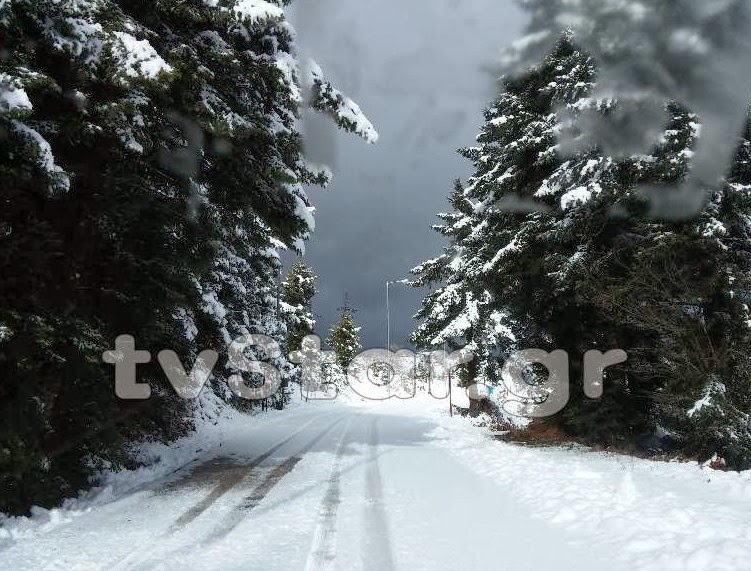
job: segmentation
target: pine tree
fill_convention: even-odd
[[[419,285],[446,279],[446,284],[425,300],[416,339],[430,344],[470,342],[479,353],[474,378],[499,383],[500,356],[515,348],[564,349],[571,355],[571,401],[564,411],[551,420],[570,433],[598,442],[632,445],[642,435],[662,428],[671,431],[680,446],[700,455],[722,453],[733,466],[746,466],[748,454],[748,363],[742,347],[747,346],[748,213],[743,145],[730,182],[716,192],[698,217],[680,221],[655,220],[640,188],[676,185],[686,178],[702,119],[676,102],[666,105],[662,136],[649,154],[612,156],[593,144],[564,155],[559,141],[582,139],[582,122],[568,120],[584,111],[617,116],[620,101],[593,97],[597,78],[595,62],[566,34],[541,64],[505,81],[503,94],[489,110],[477,146],[462,153],[474,163],[475,173],[464,190],[451,195],[455,211],[441,232],[453,239],[444,256],[417,268]],[[580,384],[582,354],[591,349],[607,350],[621,347],[629,352],[628,364],[607,371],[602,399],[585,399]],[[703,421],[691,404],[717,398],[717,407],[708,407]],[[546,372],[530,370],[530,382]],[[446,329],[446,320],[461,326]],[[435,331],[448,331],[448,335],[435,337]]]
[[[313,271],[301,261],[297,261],[292,265],[285,280],[282,285],[281,299],[285,305],[285,313],[287,317],[287,340],[286,345],[288,353],[294,351],[300,350],[302,341],[305,336],[313,334],[315,321],[312,311],[312,300],[316,293],[315,283],[316,277]]]
[[[484,113],[486,122],[478,139],[479,147],[462,150],[462,154],[474,163],[476,170],[465,189],[457,184],[450,200],[456,214],[441,216],[450,223],[436,228],[443,234],[451,237],[452,242],[443,256],[413,270],[418,276],[416,286],[447,280],[439,289],[424,301],[422,311],[415,316],[424,320],[412,340],[425,347],[442,345],[465,346],[477,355],[468,372],[470,382],[499,383],[500,364],[512,349],[518,346],[508,311],[511,299],[516,298],[518,306],[523,306],[527,297],[540,290],[548,291],[547,276],[540,272],[540,257],[525,259],[517,254],[529,246],[532,233],[544,223],[546,205],[534,197],[546,176],[550,175],[560,161],[556,153],[557,120],[552,108],[560,102],[580,97],[592,83],[593,69],[591,60],[574,48],[569,38],[564,38],[553,53],[540,65],[523,77],[506,81],[504,95]],[[531,282],[530,288],[519,286],[522,274]]]
[[[682,192],[667,192],[661,185],[640,187],[640,192],[649,199],[650,213],[662,219],[685,220],[696,217],[708,204],[711,192],[723,179],[736,150],[736,139],[727,135],[739,131],[746,114],[751,83],[751,67],[746,56],[748,29],[751,24],[751,6],[743,0],[731,0],[709,3],[703,0],[625,3],[618,0],[583,0],[579,2],[549,2],[545,0],[523,0],[531,20],[530,35],[522,44],[521,61],[527,61],[541,50],[547,50],[565,28],[579,46],[599,63],[598,80],[591,100],[613,100],[619,103],[606,115],[586,105],[569,118],[583,125],[583,137],[568,142],[581,149],[583,145],[596,145],[607,156],[649,154],[670,115],[665,109],[665,102],[677,102],[701,118],[702,136],[692,150],[691,169],[687,176],[673,186]]]
[[[331,327],[326,343],[333,349],[336,355],[336,362],[345,372],[353,359],[359,354],[362,347],[359,334],[360,328],[355,325],[352,315],[350,311],[345,310],[338,322]]]
[[[3,182],[2,240],[0,319],[7,333],[0,348],[2,428],[4,502],[0,509],[11,512],[24,511],[32,501],[47,506],[87,485],[92,462],[100,458],[122,463],[122,441],[147,435],[168,438],[185,431],[186,405],[174,395],[153,363],[140,369],[140,380],[154,384],[154,398],[141,403],[118,402],[113,395],[110,369],[101,362],[101,354],[120,333],[137,334],[140,343],[188,352],[180,326],[171,315],[178,304],[197,304],[199,297],[189,278],[195,266],[209,259],[205,250],[193,247],[207,236],[181,224],[186,204],[178,182],[162,175],[157,164],[141,152],[161,137],[158,100],[165,95],[158,82],[171,68],[154,50],[142,49],[143,60],[133,57],[132,33],[144,33],[113,5],[101,2],[5,2],[0,9],[2,93],[0,160]]]
[[[304,65],[298,60],[293,30],[287,23],[280,3],[262,2],[263,10],[246,10],[248,3],[169,0],[156,3],[139,0],[13,0],[0,3],[0,167],[3,207],[0,211],[0,404],[0,482],[6,492],[0,510],[21,514],[33,503],[51,505],[89,484],[93,461],[128,462],[121,444],[141,437],[172,438],[188,429],[192,405],[176,397],[156,361],[139,367],[139,380],[153,385],[152,398],[139,403],[117,401],[112,388],[112,371],[100,358],[118,334],[132,333],[142,349],[174,349],[189,367],[200,349],[222,347],[244,333],[264,333],[284,344],[287,329],[278,311],[279,249],[301,250],[312,227],[311,207],[302,185],[328,183],[327,171],[307,166],[295,125],[304,105],[331,116],[337,123],[373,142],[378,136],[356,106],[328,82],[315,64]],[[212,388],[234,402],[223,380],[230,371],[217,366]],[[260,355],[289,375],[293,369],[281,351],[275,356]]]
[[[632,353],[633,378],[647,379],[656,387],[651,395],[654,421],[686,452],[705,460],[716,454],[724,458],[728,466],[741,469],[751,466],[751,407],[751,361],[747,353],[750,336],[748,311],[751,242],[749,238],[748,165],[749,129],[747,125],[732,168],[725,182],[711,193],[708,206],[698,218],[680,225],[640,227],[638,242],[625,240],[615,246],[608,257],[603,256],[600,268],[613,268],[599,275],[588,290],[604,316],[633,329],[643,341]]]

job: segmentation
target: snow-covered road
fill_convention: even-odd
[[[710,476],[693,466],[621,461],[604,455],[561,450],[529,450],[491,441],[486,432],[461,419],[450,420],[438,414],[422,414],[416,405],[309,403],[245,426],[239,425],[196,462],[110,502],[88,509],[75,517],[0,546],[0,569],[181,569],[301,570],[306,569],[603,569],[665,567],[671,560],[678,568],[721,569],[723,561],[712,549],[736,549],[726,561],[746,569],[749,513],[724,504],[712,515],[713,493],[743,493],[742,505],[751,502],[747,477],[718,489],[708,484],[706,499],[681,497],[681,483],[699,486]],[[718,537],[707,536],[701,521],[704,510],[719,526]],[[651,508],[663,513],[667,521],[639,523]],[[655,490],[644,489],[644,478],[652,478]],[[691,533],[705,534],[693,546]],[[736,529],[724,530],[728,516]],[[671,469],[700,477],[670,474]],[[652,502],[646,512],[638,501]]]

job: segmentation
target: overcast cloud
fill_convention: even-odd
[[[366,348],[386,344],[385,280],[407,277],[409,269],[441,252],[441,238],[429,227],[437,221],[434,213],[448,209],[446,200],[455,178],[467,178],[471,166],[454,151],[459,147],[471,146],[482,122],[482,110],[496,94],[490,69],[502,48],[521,35],[525,18],[511,0],[299,0],[291,16],[304,48],[315,58],[333,82],[357,101],[377,128],[381,138],[376,146],[367,145],[354,137],[328,130],[317,123],[308,126],[316,146],[309,151],[315,158],[330,163],[334,171],[334,181],[328,189],[310,189],[309,195],[316,208],[317,229],[307,248],[306,261],[320,277],[313,311],[319,315],[318,333],[323,336],[336,318],[345,292],[349,292]],[[392,287],[392,344],[405,345],[415,323],[412,317],[424,293],[398,285]]]

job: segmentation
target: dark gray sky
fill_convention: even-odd
[[[500,50],[521,35],[525,18],[510,0],[298,0],[290,17],[299,34],[300,45],[318,62],[333,83],[357,101],[380,133],[379,143],[372,147],[353,136],[332,131],[312,137],[315,158],[326,158],[335,174],[329,189],[310,188],[309,195],[316,208],[316,231],[307,246],[305,260],[319,276],[314,312],[320,315],[318,333],[323,336],[337,316],[344,294],[348,291],[366,348],[386,346],[385,280],[407,277],[410,268],[441,253],[441,238],[429,227],[436,222],[435,214],[448,208],[446,199],[456,178],[466,178],[471,172],[469,163],[454,152],[458,147],[471,146],[482,122],[482,110],[495,96],[493,78],[488,69],[498,57]],[[396,284],[391,293],[392,344],[405,345],[415,323],[412,317],[424,293]]]

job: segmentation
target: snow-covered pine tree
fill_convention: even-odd
[[[316,293],[316,277],[312,269],[299,260],[292,265],[282,286],[281,299],[284,305],[283,309],[286,317],[287,331],[286,349],[288,353],[300,350],[302,341],[305,336],[313,334],[315,324],[315,320],[312,310],[312,300]]]
[[[747,182],[748,114],[737,113],[733,106],[748,107],[748,88],[734,76],[749,20],[748,6],[741,2],[626,5],[611,1],[565,5],[535,1],[527,2],[533,9],[533,28],[538,38],[555,32],[555,27],[571,21],[574,36],[604,64],[591,94],[557,115],[571,119],[563,128],[568,149],[580,149],[551,180],[549,188],[562,203],[573,200],[570,216],[551,237],[564,243],[585,245],[576,263],[559,275],[575,285],[568,295],[594,303],[599,328],[602,342],[632,348],[626,377],[614,372],[608,381],[620,387],[620,397],[612,391],[596,402],[576,398],[563,414],[568,430],[602,439],[620,438],[632,441],[640,430],[668,432],[685,451],[704,457],[719,454],[734,468],[751,466],[749,363],[746,348],[749,342],[748,313],[749,248]],[[597,215],[598,209],[623,219],[619,222]],[[657,105],[663,105],[661,116],[648,112]],[[597,151],[595,157],[587,157],[586,146]],[[670,187],[685,189],[677,195]]]
[[[346,372],[349,365],[362,348],[359,333],[361,328],[356,326],[351,312],[345,309],[339,321],[331,327],[326,343],[334,350],[337,364]]]
[[[511,348],[565,349],[571,357],[571,402],[554,420],[569,432],[599,442],[629,444],[660,427],[671,428],[681,444],[694,452],[725,454],[733,466],[745,465],[743,436],[732,443],[728,434],[747,434],[748,366],[744,350],[748,334],[745,296],[748,271],[747,205],[743,183],[729,183],[697,218],[678,223],[651,218],[640,187],[676,184],[686,177],[699,129],[699,118],[676,103],[667,104],[662,135],[648,155],[609,156],[596,146],[586,146],[569,156],[562,156],[558,142],[581,139],[580,122],[567,120],[585,109],[606,115],[618,113],[619,100],[592,98],[596,76],[594,61],[577,48],[570,33],[565,35],[542,63],[505,82],[505,92],[488,112],[478,147],[464,151],[477,168],[462,196],[471,203],[471,215],[460,215],[467,207],[456,208],[451,228],[440,230],[453,238],[444,256],[417,269],[420,283],[447,279],[447,284],[427,298],[419,316],[425,320],[417,335],[434,344],[451,339],[425,336],[444,329],[447,317],[461,324],[453,341],[491,339],[488,346],[503,354]],[[727,386],[735,386],[734,420],[721,429],[720,412],[700,444],[685,423],[668,419],[685,418],[689,405],[708,394],[728,394]],[[603,397],[597,400],[585,399],[581,389],[581,357],[586,350],[622,348],[630,353],[628,365],[608,370]],[[481,355],[476,366],[479,380],[498,380],[499,360]],[[463,307],[453,292],[469,290],[487,303]],[[491,340],[500,321],[504,339]],[[489,320],[492,311],[504,319]]]
[[[733,165],[724,183],[709,192],[708,206],[696,219],[680,224],[658,225],[648,220],[614,245],[610,253],[603,255],[591,282],[583,288],[595,302],[603,317],[631,330],[639,342],[632,351],[629,380],[656,387],[651,395],[653,421],[659,431],[670,435],[678,447],[703,459],[720,455],[731,468],[742,469],[751,466],[751,361],[748,354],[751,332],[749,328],[749,299],[751,272],[751,241],[749,237],[749,128],[747,124]],[[667,146],[696,132],[693,115],[688,115],[682,125],[678,122],[668,131]],[[673,146],[673,162],[688,167],[684,143]]]
[[[299,63],[292,31],[278,2],[210,1],[13,0],[0,2],[0,168],[4,206],[1,210],[0,366],[2,370],[0,448],[10,452],[1,458],[6,512],[24,512],[32,502],[48,505],[88,484],[92,458],[119,461],[122,440],[148,435],[169,437],[184,431],[187,405],[174,396],[156,362],[139,367],[139,380],[152,384],[153,398],[142,403],[122,403],[114,398],[111,370],[100,359],[117,334],[131,333],[143,349],[174,348],[188,366],[200,348],[224,348],[226,341],[246,332],[269,334],[283,344],[287,331],[278,315],[279,248],[301,249],[313,222],[303,183],[327,184],[327,173],[307,167],[295,123],[304,104],[332,116],[337,123],[373,142],[378,136],[356,106],[327,82],[316,65]],[[274,361],[282,370],[291,370],[281,351]],[[214,385],[221,388],[224,371],[217,368]]]
[[[201,282],[203,311],[220,326],[220,344],[247,333],[260,333],[271,336],[283,347],[287,329],[279,309],[278,275],[282,268],[276,251],[280,248],[303,249],[303,242],[312,228],[312,212],[302,184],[328,184],[328,171],[311,169],[302,157],[302,140],[295,126],[304,103],[333,117],[342,127],[374,142],[378,136],[358,107],[327,82],[316,62],[297,62],[293,31],[278,4],[265,2],[236,2],[226,6],[211,2],[187,9],[176,4],[161,12],[161,20],[149,25],[162,30],[185,30],[185,34],[172,38],[166,33],[160,34],[163,44],[156,49],[169,52],[184,71],[179,87],[185,110],[180,112],[196,123],[206,143],[197,150],[203,163],[199,173],[189,173],[195,199],[212,217],[218,230],[219,251],[210,276]],[[292,368],[281,350],[272,360],[287,378]],[[151,8],[139,2],[139,10]],[[272,357],[255,353],[256,358]]]
[[[583,126],[585,136],[577,143],[594,144],[607,156],[649,154],[669,116],[664,109],[666,102],[677,102],[702,118],[702,135],[693,150],[690,173],[670,193],[661,187],[642,186],[639,191],[649,200],[650,213],[663,219],[684,220],[696,217],[707,204],[711,194],[708,189],[717,187],[727,172],[736,150],[735,139],[727,135],[739,131],[746,115],[751,84],[751,66],[747,54],[750,47],[748,30],[751,25],[751,6],[744,0],[705,1],[695,0],[652,2],[609,0],[583,0],[575,2],[549,2],[545,0],[523,0],[530,15],[530,35],[521,44],[528,56],[538,51],[528,49],[536,44],[540,48],[550,45],[565,28],[574,35],[578,45],[598,63],[598,79],[593,99],[615,99],[620,103],[606,115],[585,107],[575,117]]]
[[[516,306],[524,306],[527,296],[539,296],[539,291],[549,292],[548,277],[539,271],[542,250],[534,252],[531,237],[545,221],[546,204],[535,200],[535,193],[560,162],[556,150],[557,122],[554,109],[559,102],[576,100],[591,87],[594,72],[591,61],[573,46],[569,38],[563,38],[543,63],[521,77],[507,80],[504,93],[485,113],[485,122],[476,147],[463,150],[461,154],[473,162],[475,170],[465,189],[458,183],[449,201],[456,212],[441,216],[447,223],[436,227],[441,234],[451,237],[451,242],[441,257],[415,268],[417,286],[446,282],[423,301],[423,307],[416,317],[423,320],[412,340],[423,347],[465,346],[475,352],[477,359],[467,367],[468,382],[500,383],[500,363],[516,345],[508,310],[514,297]],[[517,321],[515,327],[524,327],[527,337],[536,337],[539,333]],[[520,275],[533,282],[529,287],[520,287]],[[518,255],[522,251],[530,251],[530,257]]]
[[[140,367],[139,380],[154,384],[153,398],[141,403],[120,403],[115,397],[109,368],[101,362],[102,351],[109,349],[116,334],[136,334],[139,344],[172,348],[184,354],[189,349],[179,324],[171,316],[177,305],[197,305],[201,298],[188,277],[211,256],[198,246],[209,237],[199,228],[186,227],[185,200],[178,182],[165,176],[151,156],[161,135],[160,115],[164,115],[162,79],[173,69],[146,42],[135,39],[149,35],[110,2],[13,2],[0,4],[0,167],[3,183],[0,306],[0,321],[6,332],[2,344],[0,447],[7,452],[2,458],[3,511],[24,512],[32,502],[47,506],[87,485],[92,461],[103,458],[116,463],[123,461],[120,446],[123,440],[148,434],[168,438],[185,430],[186,407],[168,387],[156,364]]]
[[[437,214],[444,224],[434,225],[433,229],[450,240],[442,255],[437,258],[427,261],[412,270],[415,278],[410,285],[417,287],[432,286],[437,283],[444,284],[423,300],[422,307],[414,317],[423,321],[411,337],[411,341],[420,347],[433,348],[445,345],[453,349],[461,344],[479,353],[479,345],[474,338],[472,324],[467,317],[474,308],[478,306],[474,293],[470,287],[471,283],[460,271],[460,251],[462,240],[468,236],[472,226],[467,222],[473,211],[472,203],[464,196],[464,189],[460,181],[456,181],[454,189],[449,199],[453,211]],[[460,373],[465,381],[475,380],[476,375],[476,360],[466,367],[462,367]]]

